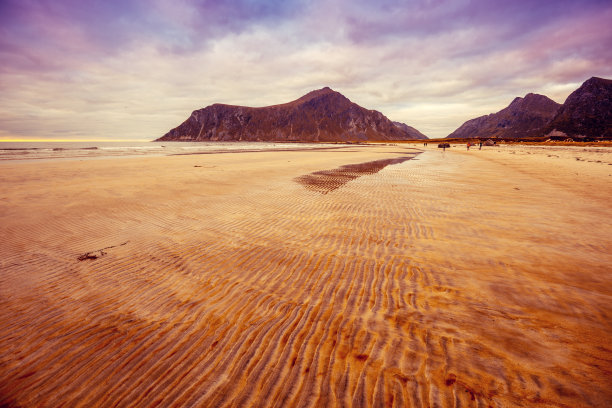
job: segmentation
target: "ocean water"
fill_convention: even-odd
[[[288,150],[310,148],[318,148],[329,145],[310,143],[238,142],[0,142],[0,161],[13,160],[42,160],[65,159],[88,159],[114,157],[163,156],[172,155],[203,154],[272,150]]]

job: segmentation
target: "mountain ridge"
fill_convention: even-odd
[[[562,105],[543,95],[528,92],[524,97],[517,97],[505,108],[497,112],[471,119],[465,122],[458,128],[446,137],[448,138],[514,138],[537,135],[546,124],[551,120]]]
[[[297,141],[320,142],[383,140],[407,140],[420,139],[426,136],[411,127],[405,128],[395,124],[380,112],[364,108],[352,102],[342,94],[327,87],[309,92],[296,100],[281,104],[262,107],[254,107],[220,104],[215,104],[193,111],[189,118],[156,141]]]
[[[543,128],[542,135],[553,135],[557,134],[571,137],[586,138],[601,138],[612,139],[612,80],[598,77],[591,77],[577,89],[569,95],[552,120]]]
[[[612,80],[598,77],[591,77],[567,97],[563,104],[559,104],[544,95],[529,93],[523,98],[517,97],[505,108],[495,113],[478,117],[466,121],[446,138],[507,138],[511,139],[522,138],[541,138],[550,137],[554,138],[591,139],[612,139]]]

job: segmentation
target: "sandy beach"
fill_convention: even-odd
[[[446,149],[401,144],[339,147],[319,150],[263,151],[173,156],[2,162],[0,171],[0,407],[182,406],[265,407],[385,406],[404,407],[599,407],[612,406],[612,148],[509,146]]]

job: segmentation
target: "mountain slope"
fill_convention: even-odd
[[[472,119],[467,121],[446,138],[513,138],[533,136],[539,133],[544,126],[550,121],[561,106],[561,105],[543,95],[529,93],[524,98],[518,97],[513,100],[509,106],[498,112]]]
[[[419,131],[415,128],[404,123],[393,121],[392,123],[404,130],[410,134],[412,139],[428,139],[428,137]]]
[[[311,92],[294,101],[283,104],[258,108],[220,104],[216,104],[194,111],[187,120],[158,139],[158,141],[341,141],[388,140],[403,140],[424,138],[420,131],[413,132],[397,126],[381,113],[373,110],[368,110],[352,102],[341,94],[327,87]]]
[[[571,137],[582,136],[596,138],[603,137],[608,139],[612,138],[612,80],[594,77],[592,77],[581,85],[577,90],[570,94],[551,122],[543,129],[543,134],[548,134],[551,132],[562,132]]]

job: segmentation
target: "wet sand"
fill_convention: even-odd
[[[565,149],[504,146],[465,151],[465,147],[416,149],[404,146],[357,146],[325,151],[258,152],[141,158],[1,163],[0,174],[0,406],[46,407],[71,406],[205,406],[318,407],[322,406],[559,407],[602,407],[612,405],[612,203],[612,154],[606,149]]]

